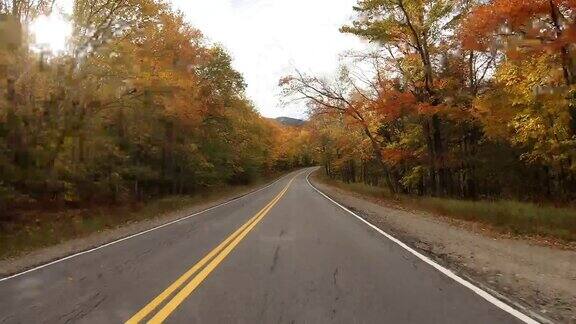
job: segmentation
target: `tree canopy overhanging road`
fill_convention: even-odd
[[[219,323],[292,323],[296,322],[321,323],[519,323],[529,318],[508,313],[436,269],[357,219],[316,191],[306,180],[311,169],[292,173],[258,191],[197,215],[158,229],[0,282],[0,323],[122,322]]]

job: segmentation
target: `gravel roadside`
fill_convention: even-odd
[[[551,320],[566,323],[576,323],[576,251],[538,245],[531,241],[507,238],[496,238],[470,229],[473,224],[460,225],[447,219],[424,212],[409,211],[389,205],[382,201],[328,185],[320,181],[313,176],[311,180],[315,186],[336,201],[356,212],[368,221],[421,251],[435,260],[486,289],[498,293],[500,297],[524,307]]]

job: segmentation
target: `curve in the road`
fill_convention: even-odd
[[[65,320],[92,322],[123,322],[132,317],[136,322],[168,319],[173,322],[243,322],[247,323],[276,321],[283,322],[379,322],[528,323],[547,322],[534,315],[534,319],[502,300],[437,263],[330,198],[311,184],[309,177],[315,168],[292,173],[246,196],[251,199],[235,199],[150,229],[43,265],[2,279],[0,298],[0,322],[61,322]]]

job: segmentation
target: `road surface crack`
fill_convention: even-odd
[[[280,245],[277,245],[274,253],[273,262],[270,268],[270,272],[274,272],[276,266],[279,258],[279,255]]]
[[[337,282],[338,268],[339,267],[336,267],[333,273],[333,282],[334,286],[338,287],[336,286],[338,286]]]
[[[105,296],[100,296],[100,291],[89,298],[86,302],[79,305],[71,311],[60,316],[60,320],[66,318],[65,323],[69,323],[76,322],[81,319],[87,315],[95,309],[105,301],[107,297]]]

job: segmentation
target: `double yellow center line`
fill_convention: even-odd
[[[289,182],[277,196],[276,196],[261,210],[204,257],[143,308],[129,319],[126,323],[130,324],[135,323],[140,323],[179,289],[181,289],[146,323],[162,323],[207,277],[226,257],[258,223],[262,220],[286,192],[297,175],[296,174]]]

